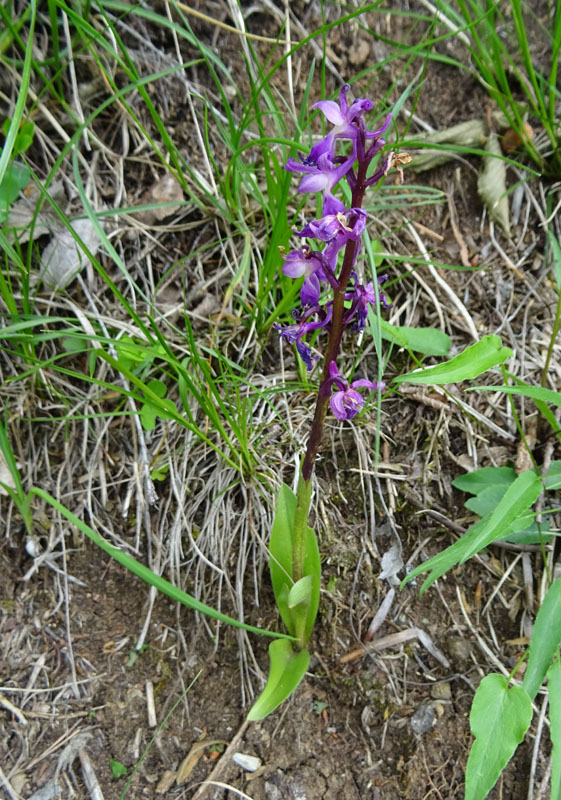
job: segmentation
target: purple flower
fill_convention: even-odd
[[[384,387],[383,383],[374,383],[366,379],[360,379],[352,382],[351,384],[340,374],[335,362],[333,361],[329,365],[330,381],[332,386],[338,387],[338,391],[334,392],[330,399],[330,406],[333,413],[337,419],[341,421],[354,418],[361,411],[365,403],[364,399],[356,389],[363,388],[371,390]]]
[[[323,215],[332,215],[345,211],[343,203],[332,194],[334,188],[344,175],[350,170],[356,159],[356,149],[354,145],[351,155],[340,164],[335,164],[326,153],[319,157],[317,164],[313,166],[306,163],[300,163],[290,157],[284,168],[291,172],[304,173],[305,177],[301,181],[298,189],[298,193],[317,192],[321,191],[323,195]]]
[[[368,313],[368,309],[370,305],[374,306],[376,303],[376,294],[373,282],[369,283],[365,286],[357,282],[357,276],[353,272],[354,284],[353,289],[345,295],[345,299],[352,301],[351,307],[345,316],[345,324],[349,324],[356,315],[357,319],[353,326],[359,331],[364,329]],[[383,308],[389,308],[391,304],[387,300],[385,296],[382,292],[378,292],[378,297]],[[384,275],[378,278],[379,286],[387,280],[387,276]]]
[[[305,238],[314,238],[324,242],[330,242],[337,237],[344,238],[343,246],[348,239],[356,240],[361,237],[366,227],[366,212],[360,208],[352,208],[347,211],[326,215],[319,219],[308,223],[301,231],[297,231],[298,236]]]
[[[286,255],[282,270],[287,277],[296,278],[306,276],[300,292],[301,301],[304,306],[318,304],[320,293],[320,280],[326,280],[321,259],[309,249],[308,245],[304,245],[301,249],[291,251]]]
[[[310,164],[317,163],[320,157],[325,154],[332,156],[334,152],[335,138],[357,139],[358,123],[364,113],[370,111],[374,105],[371,100],[359,98],[355,99],[352,104],[348,107],[346,96],[350,88],[349,84],[344,84],[340,91],[339,104],[334,101],[326,100],[315,103],[312,107],[319,108],[326,118],[334,127],[327,136],[313,147],[305,163]],[[384,124],[377,130],[366,132],[366,139],[379,138],[387,129],[391,121],[391,115],[388,115]]]
[[[277,323],[274,324],[274,329],[278,332],[280,337],[295,345],[300,356],[306,365],[307,369],[311,370],[318,359],[318,356],[312,354],[311,348],[302,341],[303,337],[310,332],[323,328],[329,325],[332,315],[332,303],[330,302],[323,306],[315,305],[307,308],[302,315],[296,324],[283,328]],[[315,321],[307,321],[316,314],[320,314],[321,318]]]

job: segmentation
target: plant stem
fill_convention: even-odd
[[[355,261],[355,256],[358,245],[357,241],[349,239],[346,245],[338,286],[334,290],[331,325],[313,421],[297,489],[297,505],[293,528],[293,544],[292,577],[294,582],[300,580],[304,573],[305,546],[312,486],[312,476],[316,457],[322,440],[324,424],[331,391],[330,373],[329,369],[331,362],[336,362],[344,329],[344,306],[345,296]],[[361,208],[366,187],[366,175],[370,159],[364,158],[359,161],[356,181],[352,195],[352,208]]]

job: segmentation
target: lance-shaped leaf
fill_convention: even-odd
[[[470,714],[470,726],[475,739],[467,762],[466,777],[465,800],[483,800],[490,791],[521,741],[530,724],[532,716],[532,703],[523,687],[513,686],[509,690],[507,680],[500,674],[490,674],[482,680],[475,694]]]
[[[292,562],[292,531],[297,502],[296,496],[287,485],[283,484],[279,492],[276,511],[270,538],[270,559],[269,564],[273,589],[278,610],[287,629],[291,634],[301,636],[304,631],[305,642],[310,638],[319,606],[321,566],[317,537],[312,529],[307,528],[303,572],[303,578],[308,578],[306,584],[309,588],[306,604],[300,601],[293,603]]]
[[[508,534],[510,527],[515,520],[523,515],[537,499],[541,493],[543,488],[541,478],[532,471],[528,470],[520,474],[507,490],[477,537],[468,548],[462,559],[462,563],[487,545],[502,538]],[[530,521],[527,520],[521,529]]]
[[[297,501],[294,493],[286,484],[282,484],[277,499],[276,511],[271,531],[269,548],[270,552],[269,565],[274,594],[278,610],[287,629],[292,630],[293,621],[291,610],[288,603],[288,598],[292,583],[292,530]]]
[[[526,527],[527,521],[519,520],[542,492],[542,484],[540,478],[531,471],[526,471],[517,477],[505,493],[492,514],[488,515],[477,522],[456,542],[445,550],[414,569],[401,584],[403,585],[423,572],[431,572],[420,589],[422,593],[437,579],[454,566],[464,562],[489,544]]]
[[[553,390],[542,387],[521,385],[522,386],[488,386],[470,387],[471,390],[477,389],[477,391],[485,390],[503,392],[507,394],[518,394],[532,398],[536,401],[547,402],[561,408],[561,393]]]
[[[537,614],[533,629],[528,662],[523,682],[523,686],[531,699],[535,697],[543,681],[552,659],[558,650],[561,640],[561,578],[558,578],[550,587]]]
[[[304,676],[309,665],[310,655],[307,650],[295,651],[289,641],[278,639],[271,643],[269,650],[270,665],[269,670],[269,676],[265,687],[248,714],[248,721],[256,721],[264,718],[273,711],[294,692]]]
[[[505,362],[512,354],[512,349],[502,346],[500,338],[495,335],[484,336],[479,342],[468,347],[464,351],[445,363],[407,373],[394,379],[393,384],[399,384],[405,382],[419,384],[430,384],[439,385],[458,382],[476,377],[491,368]]]
[[[442,331],[432,328],[423,328],[404,326],[395,326],[380,318],[380,329],[382,338],[408,350],[429,355],[440,356],[444,356],[448,354],[450,349],[451,343],[450,337]]]
[[[561,800],[561,662],[558,657],[548,671],[549,714],[550,720],[550,737],[553,745],[552,758],[551,791],[550,796],[550,800]]]
[[[306,612],[305,635],[305,641],[307,642],[311,635],[317,615],[319,606],[321,574],[321,562],[317,538],[314,531],[308,527],[306,537],[304,567],[304,577],[311,577],[311,589],[308,606]]]
[[[484,467],[459,476],[452,481],[452,486],[460,490],[476,495],[490,486],[499,486],[507,487],[516,479],[516,473],[513,467],[503,466],[505,467]]]

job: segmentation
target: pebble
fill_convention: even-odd
[[[428,703],[422,703],[415,711],[410,720],[411,727],[414,733],[418,735],[421,735],[429,731],[434,725],[436,715],[433,706]]]
[[[451,700],[451,686],[449,682],[440,682],[435,684],[432,688],[431,693],[431,698],[438,700]]]
[[[457,637],[450,637],[447,641],[447,648],[453,662],[458,666],[465,666],[472,662],[470,658],[472,648],[470,644],[467,640]]]
[[[250,772],[254,772],[258,770],[262,764],[262,760],[257,757],[246,754],[240,753],[236,753],[232,756],[232,760],[240,767],[246,771]]]

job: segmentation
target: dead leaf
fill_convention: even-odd
[[[502,154],[498,136],[493,131],[488,137],[485,149],[490,155],[484,158],[478,181],[478,191],[488,211],[490,219],[500,225],[506,234],[510,237],[509,207],[506,186],[506,165],[502,158]]]
[[[139,201],[141,205],[147,205],[153,203],[165,203],[169,205],[157,207],[137,213],[136,217],[147,226],[157,222],[161,222],[166,218],[177,213],[180,209],[184,198],[183,190],[180,184],[170,173],[166,173],[162,178],[151,186],[141,197]]]
[[[14,479],[2,451],[0,449],[0,484],[6,484],[5,485],[10,489],[14,490],[16,486]],[[0,486],[0,495],[8,496],[9,492],[1,485]]]
[[[221,744],[228,745],[228,743],[221,740],[214,740],[212,741],[201,741],[194,744],[188,754],[183,760],[176,773],[176,784],[179,785],[187,780],[198,762],[202,756],[206,748],[216,744]]]
[[[155,794],[166,794],[171,788],[177,776],[177,772],[170,770],[166,770],[163,774],[159,781],[155,790]]]
[[[41,278],[48,287],[54,289],[64,289],[86,265],[87,259],[82,249],[70,231],[66,228],[58,226],[53,232],[53,237],[42,253],[41,264]],[[71,220],[71,226],[77,236],[95,257],[100,245],[100,237],[90,218]]]

